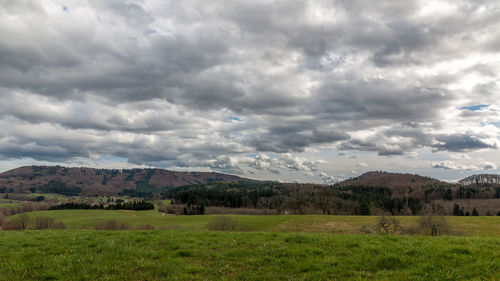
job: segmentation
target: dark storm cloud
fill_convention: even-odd
[[[459,134],[461,135],[455,135],[437,136],[436,139],[439,143],[432,146],[437,150],[442,150],[458,152],[470,150],[473,150],[489,148],[496,148],[496,144],[489,144],[485,142],[479,138],[471,135]]]
[[[432,148],[433,151],[443,151],[458,152],[471,151],[490,148],[496,148],[496,144],[488,142],[485,137],[468,134],[451,134],[449,135],[425,133],[422,128],[408,126],[404,123],[402,126],[398,126],[378,133],[362,139],[358,138],[354,138],[350,140],[341,143],[340,148],[346,150],[376,151],[380,155],[402,155],[413,149],[425,147]]]
[[[478,95],[483,103],[492,104],[496,102],[498,83],[494,80],[499,68],[490,62],[478,61],[456,72],[449,62],[467,59],[464,48],[477,55],[498,55],[498,4],[493,1],[470,2],[466,1],[450,2],[443,7],[434,2],[424,6],[418,1],[173,1],[158,2],[152,1],[67,1],[63,10],[57,2],[0,1],[0,54],[0,121],[4,126],[0,136],[0,156],[4,158],[69,159],[97,154],[107,154],[126,158],[133,163],[187,167],[196,165],[241,172],[231,155],[259,152],[302,152],[314,146],[337,147],[348,150],[374,151],[381,155],[402,155],[416,148],[428,148],[434,151],[470,151],[496,147],[497,135],[460,128],[459,121],[443,121],[450,112],[471,104]],[[467,89],[455,86],[471,74],[486,78]],[[458,114],[460,121],[487,118],[484,113],[474,115]],[[241,122],[229,120],[227,116],[238,116]],[[15,126],[34,132],[26,135]]]
[[[388,120],[413,121],[431,120],[437,116],[442,108],[446,106],[454,96],[442,90],[430,88],[408,87],[402,86],[382,80],[360,81],[356,81],[338,82],[329,83],[324,85],[319,94],[320,103],[318,103],[320,113],[325,114],[327,119],[348,120],[363,120],[384,119]]]

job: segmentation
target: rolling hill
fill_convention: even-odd
[[[219,181],[231,182],[245,179],[237,176],[212,172],[181,172],[158,169],[125,169],[121,170],[115,169],[73,168],[69,168],[58,166],[26,166],[0,173],[0,192],[22,193],[27,192],[56,193],[68,195],[74,195],[78,194],[87,195],[105,195],[146,193],[164,190],[170,187]]]
[[[408,190],[416,190],[416,192],[420,191],[422,187],[426,187],[436,185],[440,185],[444,186],[449,184],[435,179],[414,174],[402,173],[394,173],[379,171],[371,171],[354,178],[348,179],[339,183],[340,186],[362,186],[385,187],[389,188],[395,196],[407,196]]]
[[[466,185],[483,184],[496,185],[500,185],[500,175],[494,174],[479,174],[477,175],[473,175],[465,178],[458,181],[459,184]]]

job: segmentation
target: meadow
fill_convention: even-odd
[[[127,222],[133,229],[143,225],[150,225],[157,229],[174,229],[194,231],[208,230],[208,223],[219,215],[205,215],[183,216],[164,215],[156,210],[144,211],[112,210],[51,210],[27,213],[32,219],[38,216],[53,217],[58,221],[62,221],[70,229],[92,229],[98,223],[113,220],[120,222]],[[356,234],[364,226],[370,227],[375,225],[378,220],[378,216],[336,216],[314,215],[271,215],[263,216],[241,215],[230,215],[230,217],[239,222],[246,230],[255,231],[288,232],[314,232],[338,234]],[[470,217],[460,216],[454,217],[447,217],[453,234],[458,235],[492,237],[500,235],[500,216],[488,216]],[[412,216],[397,216],[403,227],[413,226],[417,224],[418,217]]]
[[[500,280],[500,216],[470,217],[447,217],[453,236],[439,236],[360,234],[362,227],[373,228],[379,218],[375,216],[276,215],[261,216],[243,215],[227,215],[246,231],[209,231],[210,223],[221,216],[215,215],[203,215],[183,216],[165,215],[156,210],[142,211],[116,210],[46,210],[27,213],[32,221],[37,217],[51,217],[65,224],[69,228],[65,230],[48,230],[0,231],[0,280]],[[107,221],[127,222],[132,230],[108,231],[94,230],[94,226]],[[402,216],[396,217],[403,227],[416,226],[418,217]],[[135,230],[145,225],[151,225],[156,230]]]
[[[500,238],[397,236],[369,235],[333,235],[313,233],[226,232],[190,231],[120,231],[50,230],[46,231],[24,231],[0,232],[0,280],[332,280],[337,279],[348,280],[500,280]]]

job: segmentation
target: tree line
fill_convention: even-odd
[[[408,187],[407,191],[402,193],[398,189],[396,194],[389,187],[357,185],[338,185],[288,184],[269,182],[251,182],[242,181],[233,183],[218,182],[184,186],[172,188],[161,194],[162,199],[172,199],[173,206],[169,208],[169,212],[184,214],[202,214],[205,207],[240,208],[247,208],[271,210],[278,214],[287,213],[301,214],[314,213],[348,215],[367,215],[380,214],[403,215],[414,215],[421,214],[426,206],[435,204],[434,200],[442,200],[447,201],[465,198],[495,198],[500,195],[500,189],[481,187],[468,187],[436,184],[415,188]],[[445,213],[443,206],[432,206],[437,213]],[[476,215],[477,209],[471,211]]]
[[[69,202],[51,206],[48,210],[54,210],[75,209],[95,209],[118,210],[134,210],[138,211],[143,210],[150,210],[154,209],[154,204],[148,201],[144,200],[138,200],[140,201],[132,200],[134,201],[123,202],[112,204],[107,205],[101,204],[93,204],[83,203]]]

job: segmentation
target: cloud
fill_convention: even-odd
[[[257,172],[281,173],[285,172],[318,173],[321,155],[312,151],[341,156],[343,150],[364,151],[414,161],[416,149],[440,153],[471,153],[497,150],[500,137],[497,76],[499,52],[497,3],[493,1],[468,3],[457,1],[401,1],[354,2],[350,1],[230,1],[218,2],[191,0],[183,1],[65,1],[64,6],[54,1],[0,1],[0,37],[10,39],[0,41],[0,158],[6,161],[21,159],[67,163],[96,154],[123,158],[133,164],[165,167],[206,168],[236,173]],[[350,163],[347,171],[354,169],[357,163]],[[360,152],[358,160],[368,162]]]
[[[497,169],[497,165],[489,162],[484,162],[479,165],[481,166],[474,165],[470,165],[458,164],[452,161],[442,161],[440,162],[432,162],[431,166],[432,168],[436,168],[448,170],[472,171],[487,170],[495,170]]]
[[[256,169],[261,170],[268,170],[279,173],[280,170],[287,171],[299,171],[308,172],[317,171],[319,162],[321,162],[302,157],[298,157],[288,153],[279,155],[279,157],[271,157],[265,154],[259,154],[250,160],[249,166]]]
[[[323,184],[332,185],[339,182],[343,180],[342,178],[336,177],[323,172],[322,171],[319,175],[323,182]]]

